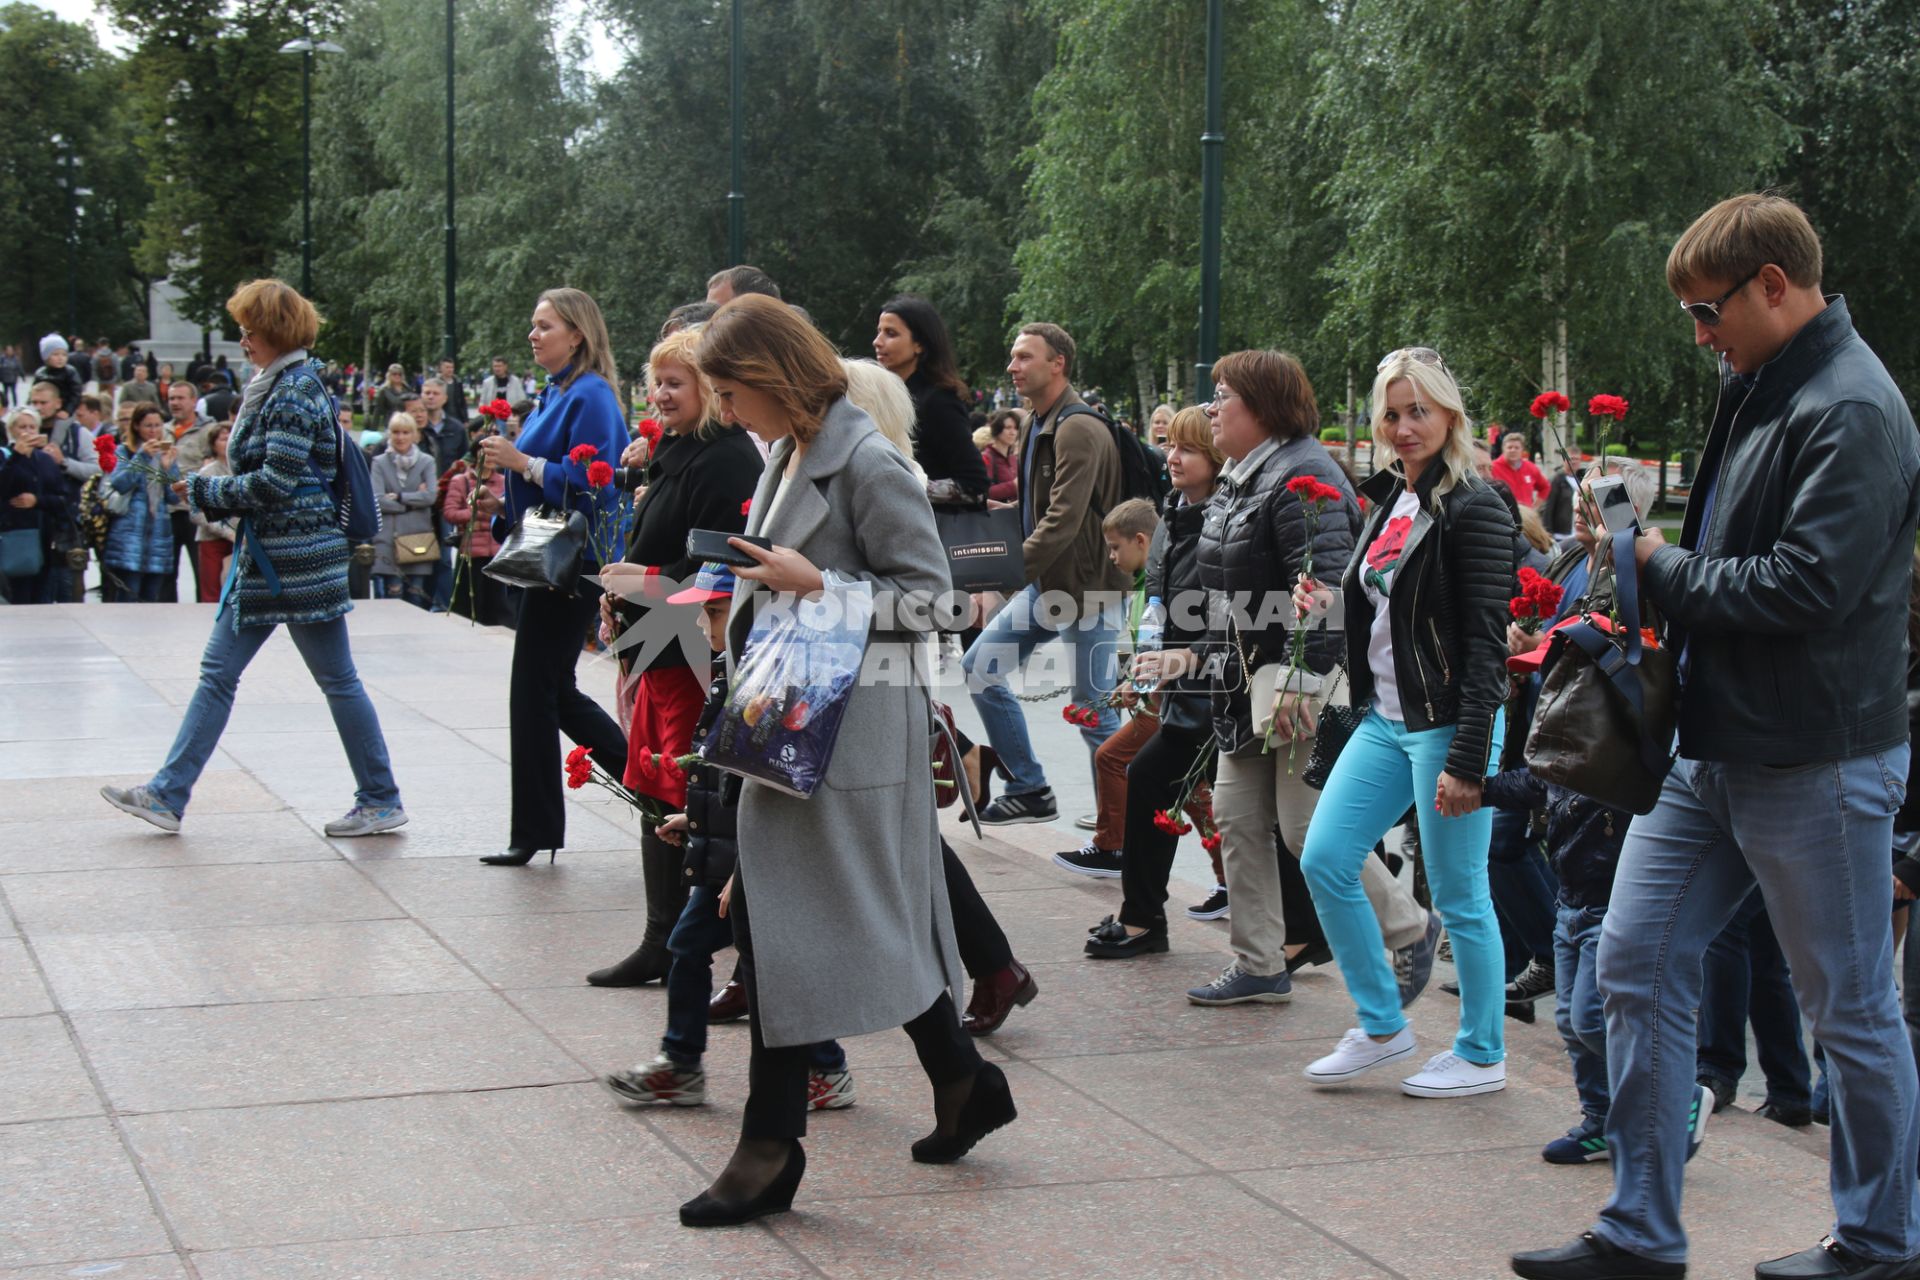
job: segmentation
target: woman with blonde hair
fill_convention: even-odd
[[[435,456],[421,445],[421,433],[414,417],[403,411],[390,415],[387,431],[387,448],[371,462],[370,472],[374,491],[382,513],[381,526],[374,539],[373,579],[381,598],[403,599],[423,610],[431,608],[430,582],[438,563],[437,545],[433,557],[400,562],[398,550],[402,537],[414,543],[433,534],[438,523],[431,509],[439,489]]]
[[[625,785],[677,812],[685,805],[686,777],[661,763],[688,753],[705,698],[710,660],[707,645],[693,625],[699,607],[668,605],[666,598],[695,577],[701,565],[686,553],[688,533],[696,528],[735,533],[746,528],[746,509],[762,470],[761,455],[743,429],[720,421],[716,399],[697,362],[700,329],[682,328],[658,340],[648,356],[649,400],[662,433],[654,446],[635,439],[620,457],[630,482],[643,489],[633,511],[623,561],[604,568],[601,612],[611,631],[629,635],[621,650],[623,667],[640,669],[627,738]],[[587,975],[595,986],[635,986],[666,977],[671,964],[667,940],[686,903],[688,886],[681,872],[682,850],[658,837],[650,825],[642,834],[641,857],[647,902],[647,921],[639,946],[623,960]]]
[[[1482,806],[1482,785],[1498,760],[1507,687],[1505,631],[1516,566],[1514,524],[1504,505],[1476,471],[1471,424],[1455,380],[1435,351],[1416,346],[1393,352],[1380,362],[1370,398],[1374,441],[1391,449],[1396,460],[1360,487],[1375,505],[1335,591],[1303,578],[1293,596],[1301,617],[1334,615],[1344,627],[1352,702],[1369,710],[1336,761],[1309,829],[1302,861],[1321,922],[1356,1004],[1359,1025],[1305,1072],[1313,1084],[1338,1086],[1375,1067],[1413,1057],[1415,1040],[1394,992],[1395,975],[1383,956],[1380,930],[1360,887],[1360,871],[1378,840],[1413,806],[1434,904],[1451,937],[1461,994],[1460,1030],[1453,1044],[1400,1084],[1408,1096],[1439,1098],[1469,1096],[1504,1089],[1504,960],[1487,881],[1492,812]]]
[[[921,655],[929,631],[906,630],[949,585],[945,555],[921,481],[846,395],[847,375],[831,345],[793,309],[771,298],[749,294],[725,304],[703,334],[697,356],[727,414],[773,446],[746,530],[773,543],[769,551],[737,538],[732,545],[756,564],[741,569],[727,634],[728,659],[736,662],[759,610],[861,581],[875,592],[875,616],[900,630],[875,630],[868,647],[869,669],[890,677],[856,681],[849,691],[835,748],[821,787],[804,800],[751,779],[744,781],[738,812],[739,861],[730,911],[750,1008],[749,1092],[738,1146],[714,1184],[679,1210],[685,1226],[729,1226],[788,1209],[804,1173],[809,1044],[904,1025],[934,1090],[935,1129],[911,1149],[920,1163],[951,1163],[1017,1114],[1003,1072],[982,1060],[961,1027],[949,992],[962,980],[940,860],[932,774],[925,762],[931,714]]]
[[[602,312],[591,297],[578,289],[556,288],[542,293],[534,309],[528,336],[533,360],[549,375],[538,404],[515,440],[493,435],[480,443],[487,461],[508,474],[504,496],[482,488],[474,493],[475,510],[493,518],[492,532],[503,539],[526,512],[538,506],[583,513],[591,529],[601,527],[617,510],[617,495],[611,486],[590,486],[587,468],[593,460],[612,464],[629,442],[617,391],[618,376]],[[525,866],[540,848],[556,852],[566,837],[559,733],[590,749],[597,764],[617,776],[625,772],[626,740],[615,721],[576,685],[575,668],[601,592],[591,579],[600,567],[590,550],[581,565],[581,581],[561,589],[530,587],[522,589],[510,679],[511,818],[507,850],[480,859],[490,865]]]

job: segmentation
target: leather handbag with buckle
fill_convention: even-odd
[[[393,558],[396,565],[403,566],[432,563],[438,560],[440,547],[438,537],[432,531],[418,534],[395,534]]]

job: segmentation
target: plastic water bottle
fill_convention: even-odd
[[[1149,597],[1138,627],[1134,651],[1136,655],[1160,650],[1163,646],[1166,611],[1160,597]],[[1158,684],[1158,680],[1135,680],[1135,689],[1141,693],[1152,693]]]

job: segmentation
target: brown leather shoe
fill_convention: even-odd
[[[730,980],[711,997],[706,1020],[711,1024],[731,1022],[746,1017],[748,1012],[747,994],[741,982]]]
[[[1006,967],[977,981],[965,1015],[962,1019],[962,1028],[973,1036],[986,1036],[998,1029],[1017,1005],[1023,1007],[1032,1001],[1038,993],[1037,984],[1027,969],[1015,959]]]

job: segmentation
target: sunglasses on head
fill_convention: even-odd
[[[1680,307],[1691,319],[1710,327],[1717,326],[1721,319],[1720,308],[1736,293],[1757,277],[1760,268],[1755,268],[1718,297],[1709,302],[1680,302]]]
[[[1384,371],[1391,364],[1402,357],[1422,363],[1446,369],[1445,362],[1438,352],[1429,347],[1413,346],[1395,350],[1383,357],[1376,367],[1376,372]]]

